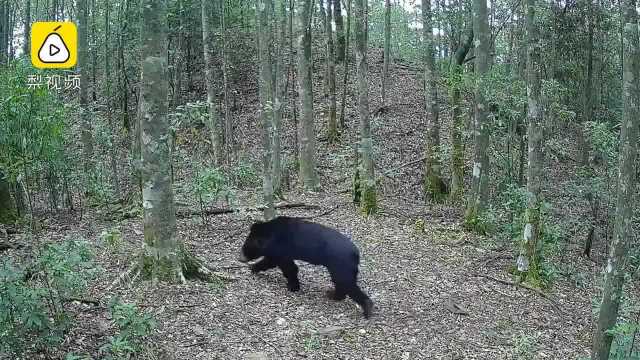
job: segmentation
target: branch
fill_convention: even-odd
[[[222,208],[210,208],[203,211],[197,210],[190,210],[180,211],[176,213],[176,216],[181,218],[194,216],[199,215],[216,215],[232,213],[240,211],[240,209]],[[281,203],[275,205],[275,209],[289,209],[293,208],[314,209],[318,209],[322,208],[318,205],[302,203]],[[242,209],[245,211],[262,211],[267,208],[264,206],[259,206],[257,207],[249,207]]]

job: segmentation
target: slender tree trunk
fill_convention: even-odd
[[[313,0],[297,0],[297,13],[298,63],[298,81],[300,104],[300,109],[301,125],[299,133],[300,147],[299,154],[300,178],[304,188],[311,190],[315,190],[318,186],[318,180],[316,172],[315,157],[316,145],[313,106],[312,69],[311,43],[312,23],[312,16]]]
[[[329,57],[325,54],[325,66],[323,78],[323,94],[326,99],[329,95]],[[329,31],[327,30],[329,26],[331,26],[327,19],[327,12],[324,4],[324,0],[319,0],[319,5],[320,11],[321,21],[325,30],[325,35]],[[325,36],[325,53],[328,52],[328,44],[329,38]],[[328,3],[330,4],[331,0],[327,0]],[[312,15],[313,17],[314,10],[312,10]],[[330,9],[330,6],[327,7]]]
[[[274,132],[273,125],[274,87],[273,80],[272,49],[273,45],[272,36],[273,27],[270,19],[273,7],[273,0],[258,0],[256,8],[257,39],[258,45],[259,67],[259,90],[260,108],[259,117],[263,127],[262,135],[263,149],[263,194],[265,205],[264,217],[267,221],[275,218],[274,193],[272,178],[273,172],[272,163],[273,140]]]
[[[95,0],[92,0],[91,13],[91,37],[92,43],[91,47],[92,59],[92,100],[94,103],[97,102],[97,53],[98,55],[97,46],[97,35],[96,26],[98,14],[98,11]],[[85,2],[85,8],[88,0],[78,0]],[[81,83],[82,81],[82,77],[86,77],[81,75]],[[87,11],[87,17],[88,15],[88,9]]]
[[[205,80],[207,92],[208,115],[208,125],[210,132],[210,137],[214,155],[214,161],[216,165],[221,165],[223,158],[223,150],[222,135],[220,129],[220,120],[216,101],[214,79],[215,79],[214,70],[212,62],[213,55],[212,50],[213,37],[211,35],[209,10],[207,5],[209,1],[201,1],[202,32],[205,69]]]
[[[434,57],[434,51],[433,24],[430,0],[422,0],[424,70],[424,93],[425,111],[427,118],[427,127],[425,151],[425,174],[424,183],[425,199],[429,199],[433,201],[441,201],[446,193],[446,187],[441,177],[441,166],[439,108],[437,88],[438,78],[438,73]]]
[[[346,108],[346,96],[348,88],[349,62],[349,55],[351,18],[351,0],[347,0],[347,20],[345,41],[344,54],[343,64],[344,64],[343,76],[342,93],[341,103],[340,118],[339,124],[341,129],[345,129],[346,127],[345,106]]]
[[[581,147],[580,152],[580,164],[583,166],[587,166],[589,161],[589,148],[590,150],[588,135],[586,131],[586,124],[592,120],[592,115],[593,103],[592,99],[593,77],[593,51],[594,25],[594,19],[591,2],[593,0],[586,0],[589,2],[587,15],[586,18],[588,28],[587,51],[587,70],[585,82],[585,89],[583,103],[583,123],[579,135],[579,139]]]
[[[16,207],[13,200],[11,196],[10,187],[9,181],[5,178],[5,174],[0,170],[0,224],[8,224],[13,222],[17,217]]]
[[[8,2],[9,1],[5,0],[0,2],[0,65],[6,65],[8,62],[8,43],[7,39],[8,29],[8,22],[6,21],[6,17],[8,13]]]
[[[464,119],[461,107],[461,92],[460,88],[462,85],[463,67],[466,56],[471,48],[474,36],[473,27],[471,22],[467,25],[468,29],[468,34],[465,41],[456,50],[454,57],[455,62],[452,67],[454,83],[451,97],[453,123],[451,129],[452,148],[451,163],[451,175],[450,198],[452,202],[458,202],[462,200],[464,189],[464,150],[463,137]]]
[[[286,1],[280,0],[280,15],[277,19],[277,47],[275,52],[276,60],[275,58],[274,85],[275,89],[274,94],[273,119],[272,154],[271,164],[272,166],[272,179],[273,191],[278,197],[282,197],[282,147],[281,143],[282,129],[282,121],[286,99],[286,93],[288,80],[287,75],[287,69],[285,65],[285,58],[287,43],[286,35],[287,29],[287,20]]]
[[[113,104],[111,90],[111,65],[110,58],[112,57],[110,45],[110,35],[111,31],[110,24],[110,9],[111,5],[108,1],[105,5],[105,20],[104,24],[105,36],[104,40],[105,62],[105,70],[104,74],[105,88],[106,113],[110,135],[109,154],[111,173],[111,182],[114,194],[118,197],[121,195],[117,162],[117,132],[113,123],[113,112],[112,114]]]
[[[466,210],[465,219],[468,226],[481,230],[478,223],[483,214],[487,203],[489,160],[488,156],[489,140],[489,124],[487,124],[487,118],[489,107],[484,95],[484,79],[489,71],[490,61],[491,35],[487,17],[487,0],[474,0],[473,6],[474,12],[474,24],[476,37],[475,46],[475,71],[476,75],[474,124],[474,161],[472,177],[472,187]]]
[[[326,17],[327,21],[326,32],[328,52],[327,56],[328,60],[328,75],[329,97],[328,132],[329,141],[332,142],[336,141],[338,136],[337,121],[336,88],[335,58],[334,54],[335,50],[333,38],[333,28],[332,24],[333,18],[333,14],[331,6],[332,4],[332,0],[327,0],[327,6]]]
[[[141,267],[145,274],[156,280],[174,281],[185,282],[185,277],[182,264],[182,243],[177,239],[176,223],[170,165],[169,124],[167,113],[168,75],[166,54],[167,40],[166,5],[164,0],[142,0],[142,24],[141,28],[142,48],[142,65],[140,89],[141,101],[140,122],[142,142],[142,170],[144,226],[144,249],[141,259]]]
[[[224,124],[224,142],[226,149],[226,158],[228,163],[231,163],[231,160],[235,158],[235,143],[232,118],[231,115],[231,110],[229,89],[228,72],[229,71],[228,66],[227,35],[226,16],[226,0],[220,0],[221,8],[222,45],[221,49],[222,53],[223,90],[224,102],[224,113],[225,117]]]
[[[356,59],[358,94],[358,110],[360,129],[360,135],[357,168],[355,169],[354,184],[354,202],[359,205],[363,213],[367,215],[374,214],[377,210],[377,203],[376,184],[374,171],[373,154],[373,141],[371,133],[369,115],[368,82],[367,46],[368,36],[368,0],[355,0],[355,27],[356,49]]]
[[[635,0],[627,0],[622,4],[624,14],[623,47],[623,118],[621,124],[617,200],[613,239],[605,272],[605,279],[602,302],[600,308],[596,331],[594,335],[591,357],[594,360],[607,360],[609,356],[613,335],[608,332],[616,325],[621,300],[625,274],[629,262],[628,251],[634,239],[633,221],[634,209],[634,202],[637,198],[635,166],[638,148],[638,131],[640,112],[638,105],[640,101],[640,36],[638,32],[638,22]]]
[[[90,175],[93,171],[93,145],[91,119],[89,115],[88,100],[88,63],[87,18],[87,0],[78,0],[77,3],[79,40],[79,49],[77,65],[77,69],[80,74],[80,114],[82,127],[81,134],[81,139],[83,150],[83,159],[84,171],[86,175]]]
[[[387,98],[387,91],[389,72],[389,68],[391,45],[391,5],[390,0],[385,0],[384,27],[384,43],[382,85],[381,95],[382,97],[382,106],[385,107]],[[430,12],[430,8],[428,11]]]
[[[517,268],[521,275],[521,280],[530,282],[533,286],[540,286],[540,276],[542,251],[541,230],[542,225],[541,214],[541,208],[543,201],[541,196],[542,176],[544,156],[543,151],[543,111],[540,99],[541,95],[541,48],[535,14],[536,0],[527,0],[526,5],[527,53],[527,90],[528,106],[527,110],[528,128],[527,132],[528,142],[528,160],[527,183],[528,200],[525,215],[525,225],[522,236],[519,255],[517,261]]]
[[[343,18],[341,6],[341,0],[328,0],[333,2],[333,17],[335,22],[336,30],[336,62],[340,62],[344,61],[345,57],[345,35],[343,22]],[[351,0],[347,0],[348,3]]]
[[[30,56],[30,40],[31,18],[31,0],[25,0],[25,7],[24,28],[23,49],[23,53],[29,60]],[[85,15],[85,22],[86,20],[86,13]],[[79,12],[79,8],[77,11]]]
[[[183,29],[185,24],[183,2],[182,0],[177,0],[177,11],[178,27],[176,30],[177,44],[174,59],[174,65],[175,69],[174,74],[174,88],[172,102],[172,108],[182,104],[182,77],[184,57],[183,53],[184,43],[184,33]]]

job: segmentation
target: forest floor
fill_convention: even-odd
[[[375,315],[367,321],[353,301],[333,302],[323,296],[331,284],[323,268],[305,265],[300,268],[301,290],[297,293],[288,293],[283,276],[274,270],[256,276],[235,260],[251,223],[262,215],[258,211],[210,216],[204,226],[199,216],[178,219],[178,232],[188,249],[202,258],[211,269],[227,273],[231,280],[209,283],[195,281],[182,285],[139,283],[121,285],[105,293],[114,280],[130,266],[131,255],[142,247],[142,223],[140,217],[117,222],[104,220],[96,210],[89,210],[81,217],[57,216],[46,220],[42,237],[53,240],[79,235],[97,245],[97,261],[105,270],[89,292],[92,298],[118,295],[122,300],[134,303],[155,316],[157,326],[148,344],[149,353],[141,358],[182,359],[577,359],[588,355],[592,326],[592,302],[597,295],[598,264],[580,256],[583,231],[566,240],[561,259],[577,276],[559,276],[548,291],[540,292],[508,284],[512,279],[507,270],[514,263],[513,242],[471,234],[461,227],[461,205],[425,205],[420,194],[425,124],[419,74],[409,66],[392,66],[389,106],[386,111],[376,112],[380,105],[380,55],[374,51],[370,61],[370,91],[377,174],[381,181],[379,198],[381,213],[365,219],[352,204],[349,191],[357,122],[354,92],[352,88],[346,117],[348,128],[339,144],[326,143],[326,119],[321,80],[316,79],[316,119],[319,132],[318,157],[322,188],[318,193],[302,194],[294,183],[286,193],[287,201],[318,205],[318,210],[290,209],[278,211],[282,215],[314,217],[313,220],[336,228],[350,236],[361,250],[360,283],[375,303]],[[65,350],[98,354],[98,349],[114,331],[105,306],[74,304],[76,325],[65,339]],[[241,148],[257,160],[260,144],[256,91],[245,90],[235,118],[241,134]],[[553,162],[548,182],[560,187],[573,176],[573,163]],[[115,227],[120,230],[124,243],[116,250],[100,245],[100,232]],[[580,217],[582,211],[566,209],[568,202],[559,195],[549,197],[558,212]],[[249,189],[238,194],[246,206],[254,206],[259,190]],[[285,119],[284,151],[292,152],[293,126]],[[449,115],[445,106],[443,114],[443,142],[448,142],[447,129]],[[424,220],[424,233],[415,229],[417,220]],[[178,202],[194,203],[177,193]],[[180,149],[189,151],[188,137]],[[255,85],[247,79],[247,90]],[[175,179],[187,178],[179,173]]]

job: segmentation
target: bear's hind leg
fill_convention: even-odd
[[[298,268],[296,264],[295,264],[293,260],[289,260],[287,261],[283,261],[278,264],[278,267],[281,269],[284,276],[287,280],[287,286],[288,290],[294,292],[300,290],[300,285],[298,277]]]
[[[336,301],[340,301],[345,299],[347,294],[346,290],[349,284],[345,283],[345,276],[340,274],[340,272],[335,270],[329,270],[331,278],[334,285],[334,289],[326,291],[326,294],[329,299]]]
[[[355,301],[361,307],[363,311],[364,317],[368,319],[371,315],[373,310],[373,303],[369,297],[355,284],[349,288],[348,293],[349,297]]]
[[[272,259],[268,257],[264,257],[263,259],[256,263],[252,265],[251,266],[251,272],[253,273],[257,273],[259,272],[268,270],[273,268],[277,266],[277,265]]]

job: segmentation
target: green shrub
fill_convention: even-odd
[[[112,318],[118,329],[118,333],[109,338],[109,342],[101,347],[101,352],[107,354],[107,358],[114,359],[129,359],[143,350],[143,341],[151,332],[155,325],[153,318],[148,314],[140,311],[135,305],[121,302],[117,299],[110,301],[109,307]]]
[[[0,353],[17,356],[26,351],[36,351],[59,345],[70,324],[69,316],[64,306],[68,299],[80,296],[86,289],[88,280],[94,276],[96,271],[91,261],[92,255],[85,242],[68,240],[60,244],[47,244],[39,253],[31,266],[26,271],[6,260],[0,263]]]

